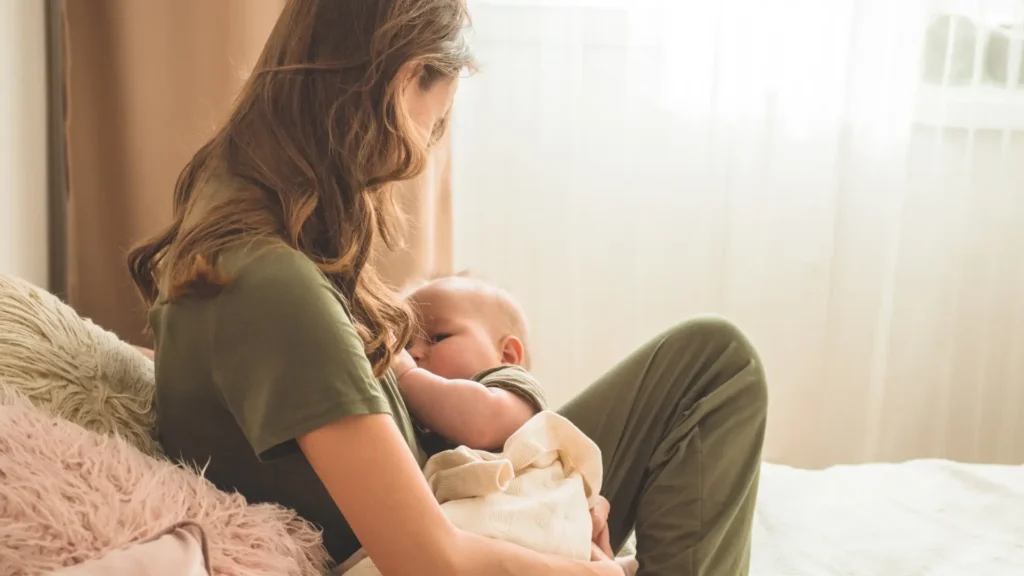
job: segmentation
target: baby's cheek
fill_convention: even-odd
[[[449,357],[441,351],[435,349],[428,359],[427,359],[425,368],[437,375],[448,378],[453,378],[450,374],[452,370],[451,362]]]
[[[471,379],[476,373],[472,356],[464,351],[453,350],[447,351],[443,354],[439,354],[433,359],[437,368],[437,373],[447,378],[458,379]]]

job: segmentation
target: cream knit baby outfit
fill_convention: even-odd
[[[536,551],[582,560],[589,560],[591,556],[592,523],[589,511],[600,491],[603,471],[600,448],[567,419],[553,412],[545,411],[537,414],[507,440],[501,453],[497,454],[461,447],[439,453],[426,462],[424,473],[445,514],[455,526],[468,532],[517,544]],[[349,576],[379,576],[379,572],[368,557],[357,554],[336,571]]]

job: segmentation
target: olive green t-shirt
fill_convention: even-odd
[[[376,380],[341,295],[308,258],[281,244],[261,240],[224,254],[220,262],[232,281],[214,298],[187,297],[154,306],[149,315],[156,343],[156,412],[160,439],[168,455],[206,468],[206,477],[223,490],[240,492],[251,502],[276,502],[290,508],[322,529],[325,547],[336,562],[342,562],[360,547],[357,539],[297,445],[296,438],[332,422],[354,415],[391,414],[421,467],[426,459],[392,373]]]
[[[279,243],[264,239],[225,253],[219,264],[232,280],[217,296],[207,298],[187,297],[153,306],[149,318],[156,342],[156,412],[160,439],[168,455],[206,469],[206,477],[223,491],[238,491],[251,502],[275,502],[290,508],[322,529],[324,545],[335,562],[342,562],[358,550],[359,542],[294,440],[324,425],[354,415],[391,414],[421,467],[427,458],[424,442],[433,454],[452,445],[419,433],[409,414],[392,372],[376,380],[348,314],[344,298],[306,256]],[[526,371],[501,366],[476,376],[483,385],[503,387],[527,399],[538,410],[546,408],[542,390]]]

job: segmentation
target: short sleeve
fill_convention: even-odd
[[[313,263],[297,252],[285,248],[265,251],[240,267],[216,299],[212,314],[211,362],[214,376],[224,402],[260,459],[271,460],[297,450],[296,438],[323,426],[350,416],[390,412],[390,407],[365,355],[363,345],[338,294]]]
[[[504,389],[519,396],[531,404],[537,412],[546,410],[548,405],[544,391],[540,384],[530,373],[520,366],[503,366],[479,374],[473,378],[483,386]]]

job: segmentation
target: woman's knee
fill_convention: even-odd
[[[667,344],[687,347],[695,345],[718,347],[735,347],[739,353],[756,358],[757,353],[747,337],[737,325],[725,317],[711,314],[705,314],[688,318],[678,323],[666,330],[663,336]]]
[[[662,346],[671,349],[671,357],[678,358],[680,362],[685,358],[693,358],[696,350],[698,356],[707,358],[709,362],[708,369],[712,366],[724,376],[742,376],[744,400],[767,407],[767,385],[761,360],[756,349],[741,329],[733,322],[723,317],[715,315],[701,315],[684,320],[665,331],[662,336]]]

